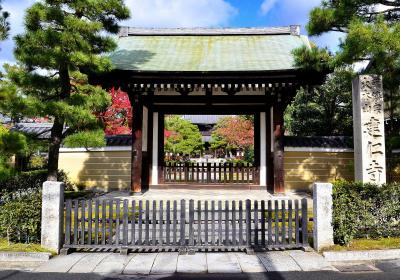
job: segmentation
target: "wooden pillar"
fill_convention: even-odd
[[[132,134],[131,169],[131,190],[134,195],[141,195],[143,182],[142,177],[142,170],[143,160],[142,151],[143,143],[142,138],[143,116],[143,106],[140,102],[138,93],[134,93],[130,98],[132,106],[132,114],[133,118],[132,123]]]
[[[284,113],[284,105],[280,102],[276,102],[273,107],[273,175],[274,173],[273,192],[276,193],[284,193],[285,189],[284,188],[284,127],[283,129],[284,121],[283,117]]]
[[[258,154],[258,161],[257,159],[258,167],[258,184],[259,184],[261,188],[265,188],[267,180],[266,181],[267,174],[266,165],[266,161],[267,161],[265,152],[267,147],[266,142],[266,135],[265,112],[260,112],[255,120],[255,126],[254,124],[255,132],[257,129],[258,133],[255,133],[256,137],[255,138],[255,155]]]
[[[149,153],[150,149],[149,148],[149,141],[148,143],[149,137],[149,112],[148,107],[143,105],[142,108],[142,173],[141,180],[142,191],[146,191],[148,189],[149,183],[150,168],[149,167],[150,162]]]
[[[267,106],[266,113],[266,158],[267,180],[267,190],[271,192],[274,192],[274,172],[273,151],[273,141],[272,137],[273,133],[273,108],[270,104]]]
[[[164,149],[164,118],[165,116],[163,112],[159,112],[158,115],[158,180],[159,184],[163,184],[164,182],[164,156],[165,158]]]
[[[261,182],[260,178],[261,174],[260,175],[261,164],[260,164],[262,156],[261,153],[261,144],[262,140],[260,135],[262,134],[261,132],[260,115],[262,114],[261,112],[257,112],[254,116],[254,165],[257,169],[256,177],[254,183],[263,187],[266,186],[259,183]]]
[[[152,162],[151,181],[151,185],[158,185],[159,183],[159,175],[158,177],[159,171],[159,167],[158,169],[159,163],[159,113],[157,112],[153,112],[152,121]]]

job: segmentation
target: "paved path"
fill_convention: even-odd
[[[327,263],[323,257],[314,252],[295,251],[278,251],[248,255],[244,253],[236,253],[232,252],[222,253],[197,253],[194,255],[180,255],[174,252],[131,254],[124,256],[117,253],[75,253],[65,256],[58,256],[52,259],[35,270],[37,272],[54,272],[77,273],[94,273],[102,275],[162,275],[178,273],[208,273],[212,274],[235,273],[261,273],[269,271],[319,271],[324,270],[337,271],[334,267]]]
[[[58,266],[65,260],[69,263],[75,258],[80,260],[70,268],[68,272],[46,272],[34,271],[35,266],[27,264],[14,266],[9,262],[0,263],[0,280],[42,280],[46,279],[57,280],[67,280],[71,279],[82,280],[122,280],[126,279],[177,280],[256,280],[269,280],[273,279],[284,280],[400,280],[400,259],[370,262],[352,263],[334,263],[327,267],[321,264],[319,256],[312,253],[292,253],[272,252],[272,253],[249,256],[244,254],[235,253],[215,254],[210,258],[211,254],[199,253],[192,255],[178,256],[174,255],[165,269],[170,270],[160,274],[160,269],[163,269],[162,261],[167,259],[168,254],[162,253],[155,268],[157,273],[152,272],[154,264],[159,254],[134,254],[124,257],[109,253],[96,253],[79,255],[75,254],[71,257],[57,257],[57,264],[55,258],[49,262]],[[101,264],[107,264],[109,270],[114,270],[113,275],[104,271],[102,273],[96,272],[89,273],[81,271],[93,271]],[[221,263],[220,272],[209,273],[209,265],[211,261],[217,262],[214,269]],[[279,267],[276,261],[270,261],[272,256],[280,258]],[[174,267],[176,260],[176,274],[169,273]],[[121,263],[124,267],[122,270],[124,274],[117,274],[121,269]],[[237,270],[237,263],[240,267],[241,273]],[[45,264],[39,270],[45,271]],[[228,268],[232,268],[228,273],[224,273]],[[312,269],[323,269],[316,271]],[[283,269],[287,271],[278,271]],[[117,260],[116,264],[113,260]]]

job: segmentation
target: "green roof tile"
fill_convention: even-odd
[[[115,68],[121,70],[148,71],[197,71],[201,72],[224,71],[265,71],[294,69],[292,50],[303,45],[309,45],[307,37],[287,34],[271,35],[252,35],[172,35],[127,36],[118,38],[118,48],[110,56]]]

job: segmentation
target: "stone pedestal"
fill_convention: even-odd
[[[59,253],[60,249],[62,245],[63,231],[63,222],[64,200],[64,189],[65,185],[61,182],[46,181],[43,185],[42,194],[42,210],[41,233],[41,246]]]
[[[354,142],[354,158],[355,180],[367,183],[371,183],[382,184],[386,183],[385,148],[384,119],[384,106],[382,80],[381,76],[375,75],[361,75],[353,80],[353,120]]]
[[[333,204],[332,197],[332,184],[328,183],[314,183],[313,188],[313,246],[316,251],[320,251],[322,249],[333,245],[333,237],[332,214],[332,208]]]

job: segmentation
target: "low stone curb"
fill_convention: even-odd
[[[12,252],[2,251],[4,252],[0,252],[0,262],[43,262],[48,261],[51,257],[51,253],[40,252],[36,253],[32,252]]]
[[[377,260],[400,259],[400,249],[390,249],[386,250],[377,250],[355,251],[345,251],[341,252],[332,251],[324,252],[323,255],[327,261],[332,262],[358,261]]]

